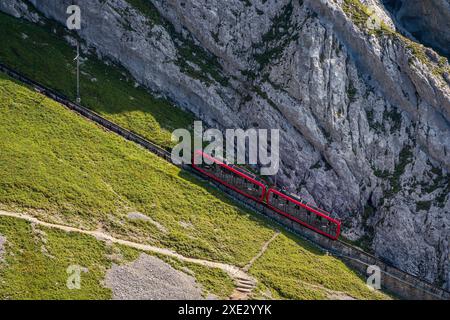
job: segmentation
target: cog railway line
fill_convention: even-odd
[[[381,287],[399,297],[410,299],[439,299],[450,300],[450,292],[436,286],[424,280],[405,272],[354,246],[339,239],[320,234],[284,215],[275,207],[261,201],[256,201],[228,187],[207,175],[200,172],[189,165],[177,165],[172,163],[171,152],[147,140],[141,136],[129,130],[125,129],[94,112],[72,101],[64,95],[44,86],[14,70],[0,63],[0,71],[21,82],[32,87],[36,91],[61,104],[73,111],[132,142],[136,143],[161,158],[191,173],[201,180],[205,180],[219,189],[236,202],[256,213],[262,215],[288,230],[305,239],[329,253],[344,260],[362,274],[365,274],[368,266],[375,265],[381,269]]]

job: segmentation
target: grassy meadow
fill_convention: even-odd
[[[36,299],[40,300],[69,299],[78,300],[97,299],[112,299],[112,291],[103,284],[107,270],[114,264],[125,264],[137,259],[141,252],[135,249],[117,245],[107,244],[90,236],[67,232],[34,225],[18,219],[7,217],[0,217],[0,234],[6,237],[7,241],[5,253],[0,261],[0,299],[4,300],[19,299]],[[189,263],[185,263],[173,258],[163,260],[175,268],[185,272],[188,270],[202,288],[205,297],[211,294],[223,298],[227,298],[233,290],[233,281],[223,271]],[[76,265],[83,268],[79,289],[68,289],[67,284],[68,275],[67,270],[70,265]]]

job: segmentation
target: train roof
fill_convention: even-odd
[[[311,204],[306,200],[297,195],[284,191],[279,190],[277,189],[273,189],[275,190],[286,196],[303,204],[323,214],[327,216],[331,216],[331,214],[330,213],[315,206]]]
[[[247,169],[237,165],[228,163],[228,161],[222,157],[216,156],[212,156],[200,150],[195,151],[197,154],[201,154],[202,156],[206,155],[207,157],[212,158],[225,165],[228,166],[233,169],[240,172],[240,173],[245,175],[267,186],[268,186],[268,183],[263,179],[258,176]]]

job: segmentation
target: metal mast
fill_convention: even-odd
[[[77,55],[74,60],[76,60],[77,68],[77,72],[76,70],[77,76],[77,87],[76,102],[79,103],[81,102],[80,91],[80,61],[79,42],[77,39]]]

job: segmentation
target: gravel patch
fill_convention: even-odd
[[[0,236],[0,261],[3,261],[3,257],[5,252],[5,248],[4,248],[6,241],[6,237],[5,237],[1,235]]]
[[[115,265],[107,271],[105,279],[105,285],[112,290],[113,300],[194,300],[203,299],[202,294],[202,290],[193,277],[175,269],[165,262],[155,257],[144,254],[141,254],[137,260],[131,263],[123,265]]]

